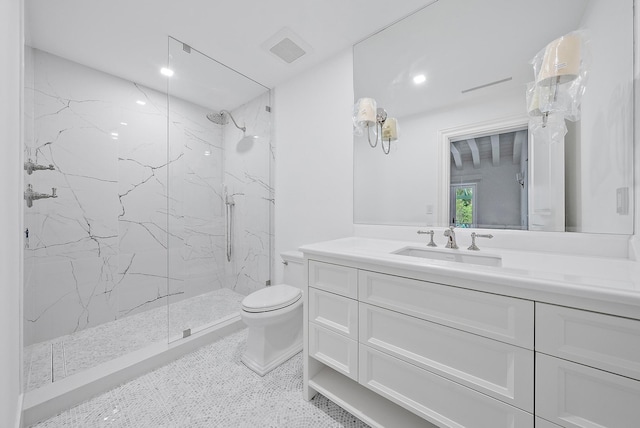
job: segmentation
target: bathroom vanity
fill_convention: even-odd
[[[371,425],[391,427],[411,426],[514,428],[541,427],[635,427],[640,421],[640,264],[626,260],[517,251],[429,249],[405,242],[358,238],[347,238],[303,247],[308,280],[304,318],[304,393],[307,400],[319,392]]]

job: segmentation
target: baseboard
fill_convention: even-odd
[[[298,353],[302,351],[302,343],[296,344],[290,347],[278,358],[267,365],[263,366],[252,360],[248,358],[244,354],[241,358],[241,362],[250,369],[256,373],[260,376],[264,376],[271,371],[280,365],[284,362],[288,360]]]
[[[22,405],[22,422],[25,426],[29,426],[42,420],[46,419],[130,380],[169,363],[182,356],[198,349],[245,327],[238,313],[227,317],[208,327],[193,334],[186,338],[166,343],[157,343],[73,375],[26,393]]]
[[[640,238],[636,235],[635,235],[630,238],[629,243],[629,259],[636,261],[640,261]]]
[[[23,427],[22,422],[22,414],[23,414],[22,410],[23,408],[24,394],[20,394],[18,397],[15,419],[14,418],[15,424],[15,428],[21,428]]]

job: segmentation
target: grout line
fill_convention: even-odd
[[[51,381],[52,383],[55,382],[54,377],[54,345],[52,342],[51,347]]]
[[[63,339],[61,342],[62,349],[62,353],[63,369],[64,377],[66,377],[68,376],[67,369],[66,354],[65,349],[65,343]]]

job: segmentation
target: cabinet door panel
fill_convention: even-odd
[[[428,371],[402,361],[361,344],[359,363],[359,383],[433,423],[441,427],[534,428],[533,415],[444,378]]]
[[[358,343],[340,334],[338,334],[319,326],[314,323],[309,323],[309,355],[314,358],[357,382],[358,378],[357,365],[358,363]]]
[[[532,351],[420,319],[362,303],[360,303],[360,342],[367,345],[472,388],[533,413],[534,360]]]
[[[577,362],[640,380],[640,321],[552,305],[536,303],[536,350],[565,359]]]
[[[361,270],[359,274],[359,300],[374,305],[383,307],[434,322],[523,347],[533,349],[534,327],[534,302],[519,299],[394,276]]]
[[[587,427],[628,428],[640,426],[640,382],[635,380],[542,354],[536,353],[536,415],[565,427]]]

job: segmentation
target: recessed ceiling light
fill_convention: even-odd
[[[121,125],[126,126],[129,124],[126,122],[120,122]]]
[[[137,100],[136,103],[140,105],[145,105],[146,103],[146,102],[141,100]]]
[[[426,77],[424,74],[420,74],[413,77],[413,81],[416,85],[424,83],[426,81]]]
[[[212,153],[208,150],[204,152],[205,157],[206,156],[210,156],[211,154]]]
[[[116,132],[111,132],[111,135],[115,137],[118,137],[119,134]]]
[[[162,74],[168,77],[170,77],[174,75],[174,71],[168,68],[163,67],[160,71],[161,73]]]

